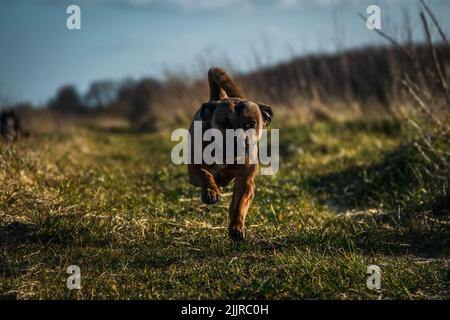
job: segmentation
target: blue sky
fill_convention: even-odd
[[[364,13],[369,4],[379,4],[382,9],[382,29],[401,38],[404,10],[410,11],[411,24],[418,40],[423,35],[417,13],[418,1],[412,0],[143,0],[1,0],[0,5],[0,94],[12,102],[29,101],[37,104],[45,103],[62,84],[74,84],[81,92],[85,91],[91,81],[105,79],[120,80],[127,77],[136,79],[145,76],[163,78],[166,70],[181,68],[185,72],[195,75],[203,74],[209,65],[230,63],[238,70],[249,70],[263,64],[272,64],[294,56],[343,48],[384,43],[381,39],[366,28],[363,22],[357,16],[358,11]],[[441,22],[444,30],[450,32],[450,0],[427,0]],[[66,7],[72,3],[81,7],[82,30],[71,30],[66,29]]]

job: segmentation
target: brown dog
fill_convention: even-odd
[[[204,103],[195,115],[189,130],[192,137],[194,121],[202,121],[202,132],[210,128],[215,128],[225,134],[225,129],[254,129],[260,135],[261,130],[269,124],[273,116],[270,106],[256,103],[245,99],[239,88],[230,78],[223,69],[214,67],[208,71],[208,77],[210,92],[210,98],[208,103]],[[193,164],[192,160],[188,167],[190,182],[193,186],[201,187],[201,200],[207,204],[213,204],[220,200],[220,188],[227,185],[234,180],[233,194],[229,212],[229,236],[235,240],[245,240],[245,231],[244,227],[246,215],[255,194],[255,184],[254,180],[259,168],[258,164],[234,164]],[[207,144],[203,143],[201,149],[203,150]],[[193,142],[191,148],[191,154],[193,154]]]

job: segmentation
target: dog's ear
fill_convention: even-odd
[[[201,108],[200,115],[201,118],[206,121],[209,122],[217,106],[217,102],[207,102],[209,103],[204,103]]]
[[[264,121],[264,126],[268,126],[271,123],[273,115],[273,112],[270,106],[268,105],[262,104],[258,104]]]

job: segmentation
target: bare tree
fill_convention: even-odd
[[[117,86],[115,82],[108,80],[102,81],[96,81],[91,84],[85,96],[85,102],[87,106],[97,109],[101,109],[106,107],[112,103],[116,99],[117,93]]]
[[[60,112],[78,113],[84,111],[84,107],[82,101],[78,92],[74,86],[68,85],[60,88],[55,98],[51,101],[49,106],[52,110]]]
[[[150,116],[151,118],[154,111],[154,105],[156,97],[162,89],[162,85],[157,81],[153,79],[144,79],[139,82],[134,89],[132,95],[129,116],[130,121],[134,124],[140,125],[140,123],[144,118],[148,119]]]

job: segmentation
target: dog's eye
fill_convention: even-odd
[[[257,126],[257,122],[254,120],[250,120],[246,125],[246,129],[255,129]]]

